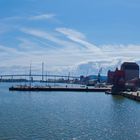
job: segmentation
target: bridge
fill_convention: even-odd
[[[28,76],[29,77],[30,76],[35,77],[33,76],[38,77],[43,77],[41,76],[46,77],[58,77],[61,78],[59,77],[63,78],[61,77],[65,78],[69,78],[67,77],[72,78],[76,78],[74,79],[78,78],[77,79],[81,78],[77,76],[73,76],[59,75],[49,75],[35,74],[30,74],[32,75],[28,74],[2,74],[4,75],[0,75],[0,77],[20,77],[24,76],[22,77],[26,76],[24,77]]]
[[[4,80],[5,79],[11,80],[16,79],[21,79],[21,77],[25,77],[23,78],[27,80],[29,78],[30,79],[34,79],[36,77],[40,78],[40,80],[45,81],[44,78],[48,79],[46,78],[52,78],[57,79],[55,78],[59,79],[63,78],[68,80],[71,79],[79,79],[81,78],[77,76],[73,76],[67,75],[68,76],[64,75],[51,75],[43,74],[45,75],[39,74],[1,74],[0,77],[0,81]]]

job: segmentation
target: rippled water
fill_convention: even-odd
[[[88,93],[66,92],[9,92],[8,90],[9,84],[4,84],[0,83],[0,140],[4,139],[5,140],[41,140],[105,140],[140,140],[140,103],[138,102],[121,97],[116,96],[106,95],[103,93]]]

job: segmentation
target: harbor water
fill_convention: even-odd
[[[107,95],[103,93],[94,92],[96,93],[78,92],[27,92],[9,91],[8,88],[12,85],[8,83],[0,83],[0,140],[140,140],[140,103],[136,101],[131,100],[124,97]]]

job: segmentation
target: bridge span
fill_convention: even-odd
[[[56,81],[54,80],[58,79],[70,80],[74,79],[72,80],[77,79],[79,80],[81,78],[77,76],[63,75],[47,75],[43,74],[45,75],[39,74],[1,74],[0,77],[0,82],[7,81],[22,80],[20,81],[25,80],[31,81],[29,80],[36,81],[34,80],[47,81],[48,79],[52,79],[52,81]]]
[[[31,77],[29,76],[36,77],[43,77],[41,76],[46,77],[56,77],[60,78],[58,77],[63,78],[61,77],[66,78],[73,78],[77,79],[75,78],[79,79],[81,77],[76,76],[72,76],[60,75],[49,75],[35,74],[30,74],[32,75],[28,74],[2,74],[4,75],[0,75],[0,77],[23,77],[21,76],[26,77]]]

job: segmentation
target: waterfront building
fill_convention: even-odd
[[[115,94],[119,92],[124,90],[125,88],[125,79],[124,81],[125,74],[123,70],[118,70],[118,69],[117,67],[113,74],[112,85],[113,83],[112,91],[111,92]]]
[[[118,70],[118,69],[117,67],[114,73],[113,82],[114,85],[120,85],[124,84],[125,78],[125,74],[123,70]]]
[[[125,77],[125,81],[128,81],[134,79],[139,79],[139,65],[133,62],[124,62],[121,66],[121,70],[124,71]]]
[[[124,79],[125,75],[123,70],[119,70],[117,67],[115,71],[109,71],[111,70],[108,71],[107,82],[110,84],[115,84],[121,79],[125,80]]]
[[[108,74],[108,83],[113,85],[112,90],[113,93],[115,93],[125,90],[129,89],[133,91],[137,90],[140,86],[139,72],[139,68],[138,64],[137,64],[133,62],[124,62],[121,66],[121,67],[120,71],[117,67],[115,71],[110,71],[109,69]]]

